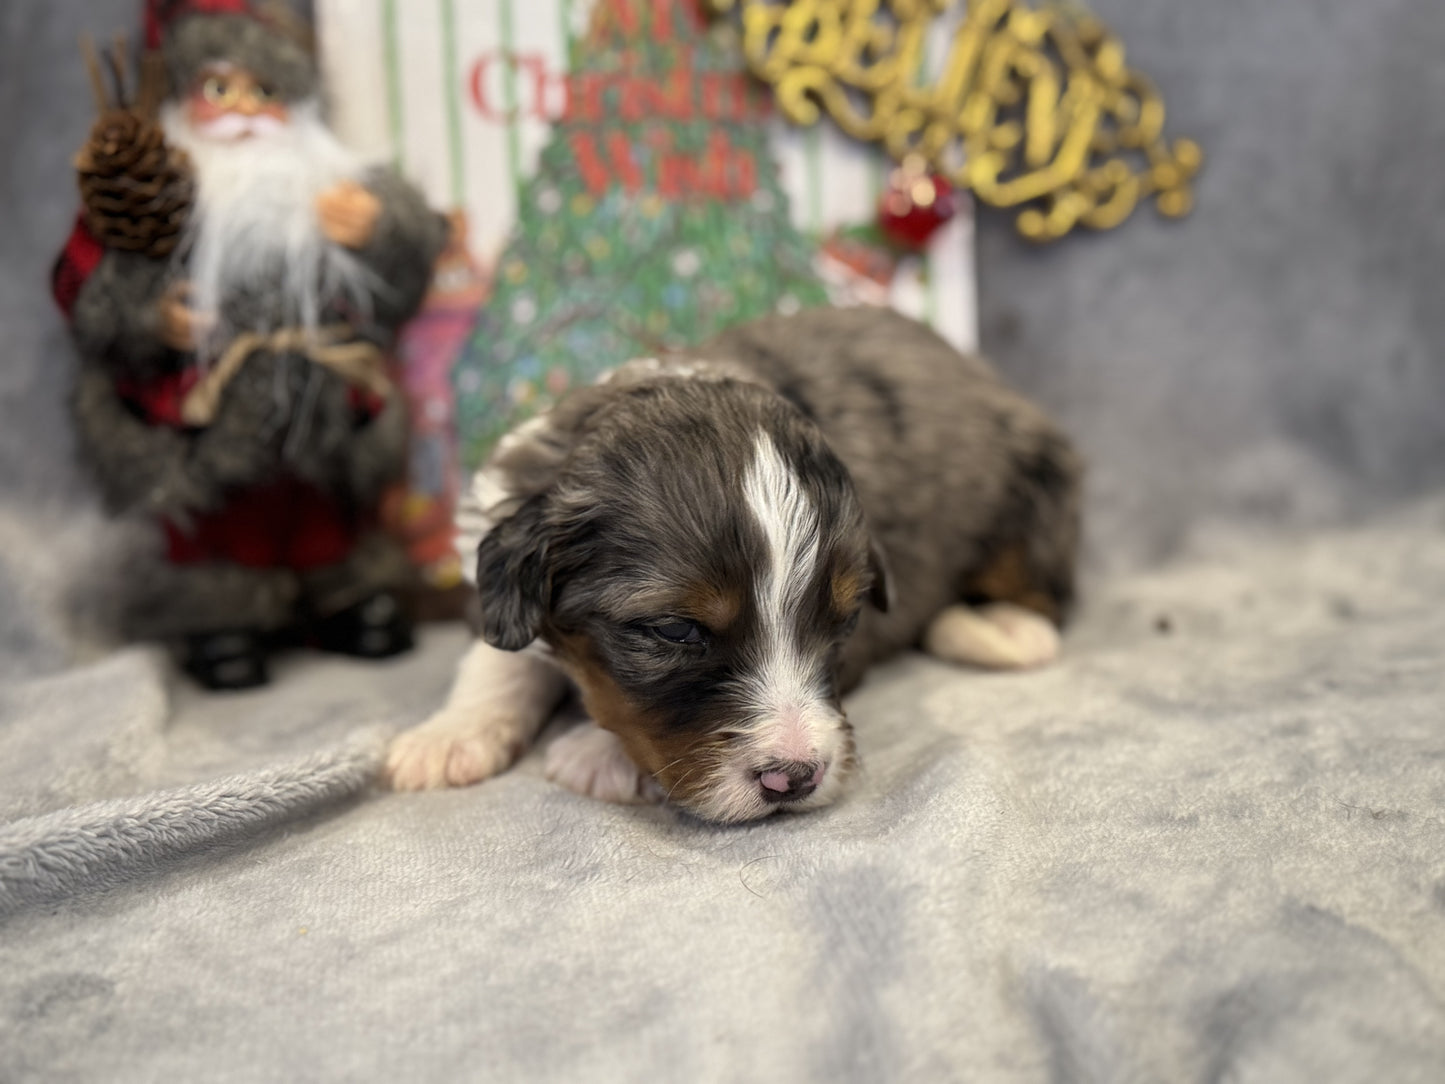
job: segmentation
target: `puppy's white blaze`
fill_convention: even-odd
[[[749,508],[762,531],[768,548],[768,565],[758,583],[758,600],[764,620],[780,625],[797,599],[816,563],[819,547],[819,526],[817,514],[800,482],[766,433],[759,433],[754,445],[754,457],[743,479],[743,493]]]
[[[796,643],[795,625],[804,590],[815,575],[821,548],[819,517],[801,483],[765,432],[755,440],[754,457],[741,483],[744,499],[763,535],[766,546],[765,568],[760,569],[754,588],[761,632],[756,667],[744,681],[757,718],[749,744],[760,760],[805,760],[832,752],[829,735],[836,731],[837,715],[826,702],[821,660],[805,660]]]

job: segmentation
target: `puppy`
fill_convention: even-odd
[[[631,362],[508,435],[476,478],[459,519],[464,547],[474,553],[482,635],[465,656],[445,708],[392,744],[386,772],[398,790],[472,784],[510,766],[574,687],[592,720],[553,741],[546,760],[547,776],[579,792],[616,801],[665,799],[705,820],[728,823],[821,806],[837,798],[857,760],[841,699],[870,664],[918,644],[939,658],[995,668],[1047,663],[1058,651],[1057,626],[1072,599],[1081,467],[1068,441],[1038,409],[1007,388],[983,362],[960,355],[927,328],[884,309],[811,310],[748,324],[687,355]]]

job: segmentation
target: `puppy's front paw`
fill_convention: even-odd
[[[928,652],[945,660],[994,669],[1019,669],[1043,666],[1059,655],[1060,640],[1057,628],[1046,617],[1005,601],[976,608],[963,605],[950,606],[935,617],[925,633],[923,644]]]
[[[654,781],[638,769],[614,734],[588,721],[555,738],[547,749],[544,772],[547,778],[577,793],[605,801],[632,804],[659,800],[660,792]]]
[[[396,736],[389,749],[383,775],[394,790],[409,791],[469,785],[486,779],[508,768],[521,753],[522,740],[513,727],[492,725],[472,714],[460,715],[442,712],[417,727]]]

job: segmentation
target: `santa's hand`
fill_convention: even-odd
[[[325,190],[317,197],[316,204],[322,230],[326,237],[334,243],[353,249],[361,248],[371,240],[382,210],[380,199],[356,181],[343,181]]]
[[[160,301],[160,334],[163,342],[174,349],[182,351],[194,351],[200,338],[215,326],[215,316],[190,308],[187,302],[190,292],[190,283],[180,282],[171,287]]]

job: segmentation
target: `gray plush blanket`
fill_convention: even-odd
[[[431,628],[413,656],[378,666],[299,655],[282,663],[272,690],[220,699],[193,691],[152,648],[119,648],[100,637],[107,583],[133,559],[134,539],[100,519],[70,458],[62,400],[72,363],[43,280],[74,203],[59,181],[89,119],[75,31],[109,32],[134,17],[126,0],[21,0],[0,9],[0,206],[16,208],[0,249],[0,1080],[576,1080],[1435,1081],[1445,1074],[1445,308],[1437,303],[1445,236],[1437,205],[1445,132],[1445,25],[1435,0],[1284,0],[1271,4],[1099,0],[1095,5],[1164,88],[1174,126],[1211,151],[1195,217],[1178,226],[1142,214],[1116,233],[1037,252],[1023,249],[1000,218],[981,223],[984,341],[1005,371],[1063,418],[1092,459],[1084,606],[1058,666],[1035,674],[981,675],[908,656],[874,672],[848,705],[866,767],[845,801],[825,812],[718,830],[661,809],[599,806],[545,783],[535,754],[502,778],[465,791],[397,796],[370,788],[385,732],[420,720],[439,702],[464,642],[460,628]]]
[[[333,661],[286,672],[274,692],[216,701],[174,684],[152,654],[134,650],[64,674],[11,684],[0,706],[0,786],[11,821],[0,843],[0,1079],[319,1078],[736,1079],[777,1074],[796,1079],[1436,1080],[1445,1064],[1445,742],[1445,615],[1445,505],[1435,501],[1368,527],[1282,541],[1222,536],[1163,570],[1097,584],[1060,665],[1035,675],[966,674],[917,656],[878,670],[849,704],[867,769],[837,808],[732,830],[701,826],[664,809],[600,806],[547,784],[534,755],[505,777],[467,791],[403,796],[364,791],[379,745],[350,731],[365,715],[409,723],[440,695],[463,640],[455,630],[433,634],[415,659],[382,668]]]

